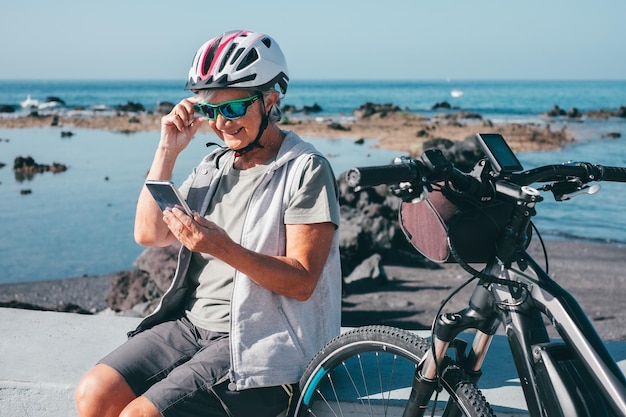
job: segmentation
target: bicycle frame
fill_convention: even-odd
[[[529,292],[524,301],[519,305],[503,309],[501,315],[514,359],[530,411],[537,410],[534,415],[542,415],[537,411],[544,409],[547,415],[576,416],[582,407],[595,411],[595,415],[602,415],[597,401],[599,393],[614,412],[626,415],[626,380],[582,309],[573,297],[551,279],[528,255],[529,268],[524,272],[513,269],[507,270],[510,279],[525,285]],[[503,286],[493,286],[492,293],[500,306],[510,302],[511,292]],[[563,341],[552,341],[548,339],[543,317],[550,320]],[[576,360],[582,365],[582,369],[576,369],[578,375],[566,372],[562,362]],[[542,314],[531,314],[539,310]]]
[[[572,296],[551,279],[520,244],[534,210],[535,199],[529,199],[527,194],[536,195],[536,190],[528,187],[512,187],[506,183],[506,194],[514,198],[517,206],[499,244],[498,255],[484,270],[483,275],[494,279],[481,279],[474,291],[467,308],[457,313],[445,313],[438,318],[433,337],[433,348],[420,367],[416,385],[436,380],[438,363],[451,346],[457,349],[457,360],[467,373],[477,382],[480,377],[480,370],[492,339],[501,323],[505,329],[530,416],[626,415],[626,380],[582,309]],[[464,344],[456,341],[456,336],[468,329],[477,329],[470,351],[466,353]],[[544,319],[549,320],[563,341],[555,341],[550,338]],[[419,392],[421,387],[414,387],[414,391]]]
[[[473,415],[472,399],[456,391],[470,384],[475,389],[491,342],[500,325],[504,327],[530,415],[535,417],[608,416],[626,416],[626,379],[576,300],[548,276],[527,251],[529,231],[536,204],[543,200],[538,190],[528,185],[542,182],[541,191],[551,191],[556,201],[565,201],[576,195],[592,192],[588,182],[599,181],[626,182],[626,167],[613,167],[583,162],[548,165],[525,171],[502,137],[496,134],[477,134],[477,140],[487,158],[478,162],[470,173],[460,172],[439,149],[428,149],[417,159],[400,158],[389,166],[353,168],[346,175],[348,184],[358,189],[387,183],[394,195],[411,204],[424,197],[424,191],[441,192],[453,207],[424,206],[424,212],[412,218],[413,226],[430,221],[439,227],[435,234],[423,233],[424,239],[440,239],[444,231],[448,239],[448,251],[435,247],[433,260],[444,261],[450,255],[479,282],[466,308],[456,313],[443,313],[436,318],[429,351],[425,354],[416,370],[411,393],[404,409],[404,417],[423,416],[435,390],[442,385],[451,396],[443,416]],[[475,238],[488,231],[474,210],[498,230],[485,241]],[[468,352],[467,343],[456,338],[467,329],[477,330]],[[464,382],[460,385],[445,376],[459,368],[464,372]],[[429,241],[409,239],[416,249],[430,253]],[[561,340],[551,340],[546,321],[550,322]],[[501,205],[507,209],[497,211],[505,217],[489,214],[487,208]],[[475,248],[478,255],[463,253],[474,242],[482,243]],[[466,262],[487,263],[483,271],[476,270]],[[446,357],[451,347],[455,350],[456,364]],[[477,226],[473,230],[457,227],[464,222]],[[460,243],[458,236],[468,237],[469,242]],[[462,217],[466,209],[469,216]],[[459,252],[454,246],[459,242]]]

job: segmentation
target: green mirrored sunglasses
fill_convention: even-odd
[[[217,104],[213,104],[202,102],[196,104],[203,116],[209,120],[216,120],[218,112],[225,118],[229,120],[235,120],[245,116],[250,105],[260,98],[259,94],[246,98],[227,101]]]

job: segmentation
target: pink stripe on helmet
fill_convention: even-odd
[[[205,49],[204,54],[202,58],[198,63],[199,67],[199,77],[202,81],[206,79],[212,74],[216,64],[221,56],[223,52],[232,42],[236,38],[242,35],[248,34],[248,31],[237,31],[224,38],[224,37],[215,40],[220,42],[207,73],[203,74],[201,69],[204,68],[204,63],[207,57],[208,53],[212,49],[213,44],[209,44]]]

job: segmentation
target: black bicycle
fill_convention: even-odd
[[[525,171],[503,138],[497,134],[480,134],[475,136],[486,156],[469,174],[461,172],[436,148],[425,151],[420,159],[400,158],[391,165],[351,169],[347,174],[348,183],[356,189],[386,183],[392,193],[401,197],[400,224],[407,238],[420,253],[436,262],[456,262],[472,276],[462,287],[472,282],[476,284],[465,309],[444,313],[445,304],[460,288],[447,298],[433,323],[431,337],[422,339],[413,332],[386,326],[366,326],[349,331],[330,341],[309,364],[300,382],[301,395],[296,406],[296,416],[413,416],[434,415],[475,417],[496,415],[478,388],[482,365],[488,354],[491,341],[501,326],[505,331],[530,416],[626,416],[626,379],[574,297],[556,283],[528,253],[527,248],[534,234],[541,240],[531,221],[542,198],[540,191],[551,191],[556,201],[564,201],[579,193],[594,193],[598,186],[587,184],[597,181],[626,182],[626,168],[578,162],[544,166]],[[472,335],[471,343],[462,339],[461,333]],[[543,183],[538,189],[529,186],[535,183]]]

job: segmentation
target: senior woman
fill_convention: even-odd
[[[191,217],[177,207],[162,212],[144,185],[136,209],[135,240],[145,246],[166,246],[178,240],[182,245],[172,285],[153,314],[145,318],[127,341],[88,371],[76,389],[76,403],[80,416],[275,416],[290,406],[298,380],[311,357],[340,330],[341,284],[338,243],[339,210],[336,180],[328,161],[311,145],[292,132],[280,129],[280,99],[286,92],[289,80],[285,59],[276,41],[266,34],[234,30],[204,42],[193,58],[186,88],[196,94],[179,102],[161,122],[161,137],[147,179],[170,180],[178,157],[201,126],[207,123],[224,145],[207,155],[179,188],[194,213]]]

